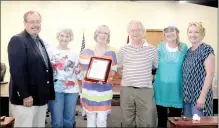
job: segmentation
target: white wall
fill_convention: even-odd
[[[82,32],[85,32],[86,45],[93,43],[93,34],[97,26],[103,24],[108,25],[111,31],[111,44],[117,48],[125,44],[127,39],[127,25],[130,20],[141,20],[147,29],[162,29],[168,22],[174,22],[177,24],[180,31],[180,39],[184,42],[188,42],[186,32],[189,22],[203,22],[203,25],[206,29],[206,37],[203,39],[214,48],[216,56],[217,54],[217,8],[208,7],[204,6],[186,3],[180,5],[178,2],[158,1],[140,1],[138,2],[122,1],[53,1],[1,1],[1,62],[6,63],[8,68],[7,50],[7,46],[11,36],[18,33],[24,29],[23,24],[23,14],[29,10],[35,10],[41,13],[43,19],[42,22],[42,29],[40,36],[51,45],[57,45],[56,35],[57,29],[65,27],[72,28],[74,32],[75,38],[73,42],[69,46],[79,53],[82,40]],[[7,71],[5,80],[9,80],[9,74]],[[188,43],[189,46],[192,46]]]

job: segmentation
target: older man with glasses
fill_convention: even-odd
[[[152,83],[152,67],[158,67],[158,54],[157,49],[153,46],[147,43],[143,38],[145,31],[144,27],[140,21],[132,21],[129,23],[128,30],[129,35],[131,38],[131,43],[124,46],[119,50],[118,55],[118,70],[122,75],[122,80],[121,84],[122,86],[120,92],[120,99],[122,114],[124,121],[125,125],[129,127],[156,127],[156,108],[153,96],[154,96],[153,88]]]
[[[10,100],[12,104],[12,113],[15,118],[15,122],[14,127],[45,127],[45,121],[47,106],[48,101],[55,98],[54,92],[53,77],[53,72],[51,64],[43,42],[38,35],[41,30],[41,15],[37,12],[33,11],[29,11],[24,14],[24,22],[25,30],[19,34],[13,36],[10,40],[8,47],[8,55],[10,70],[11,77],[10,82]]]

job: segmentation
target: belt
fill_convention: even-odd
[[[140,89],[140,87],[131,86],[133,87],[131,88]]]

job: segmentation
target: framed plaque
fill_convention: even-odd
[[[96,82],[100,81],[104,83],[108,82],[107,81],[111,66],[112,60],[103,58],[95,57],[91,57],[88,67],[88,68],[85,78],[86,81]]]

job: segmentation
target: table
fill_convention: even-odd
[[[0,116],[9,116],[9,85],[7,82],[6,84],[2,84],[0,85],[1,87],[1,100],[0,98],[1,104],[1,112]]]
[[[187,127],[186,128],[190,127],[195,128],[218,128],[218,117],[216,116],[211,116],[207,117],[201,117],[200,121],[194,121],[193,122],[192,117],[188,117],[188,119],[187,117],[188,121],[183,120],[182,117],[179,117],[179,120],[177,121],[174,120],[174,117],[170,117],[169,116],[168,121],[170,125],[170,128],[183,128]]]
[[[5,117],[4,121],[1,121],[1,127],[13,127],[13,125],[15,118],[13,117]]]

